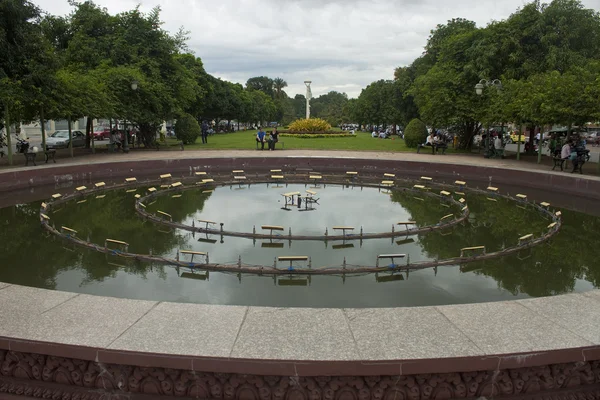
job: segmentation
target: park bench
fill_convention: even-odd
[[[33,152],[25,152],[27,153],[23,153],[26,160],[26,165],[27,167],[30,161],[33,162],[33,165],[36,166],[38,165],[35,162],[35,158],[36,160],[37,153]]]
[[[490,154],[489,158],[500,158],[504,159],[505,156],[504,155],[505,150],[504,148],[500,149],[493,147],[491,152],[490,150]]]
[[[280,144],[281,146],[282,151],[284,148],[284,141],[279,140],[275,145]],[[255,138],[256,150],[259,150],[259,143]],[[265,142],[268,148],[268,141]]]
[[[44,152],[45,156],[45,163],[48,163],[49,160],[52,160],[55,164],[56,162],[55,158],[56,152],[56,150],[47,150]]]
[[[556,167],[560,167],[560,170],[563,171],[564,169],[565,163],[567,160],[560,157],[560,155],[554,155],[553,158],[553,166],[552,170],[555,170]]]
[[[575,159],[572,163],[573,164],[573,168],[572,173],[577,172],[581,173],[582,175],[582,168],[585,163],[590,160],[589,150],[584,150],[582,151],[577,151],[577,155]]]
[[[441,155],[445,155],[445,152],[448,147],[449,146],[445,143],[437,143],[439,144],[434,144],[431,146],[427,146],[423,144],[418,144],[417,149],[417,153],[420,153],[421,148],[427,148],[431,147],[432,149],[432,154],[434,154],[441,151]]]

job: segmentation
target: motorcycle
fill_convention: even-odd
[[[16,139],[17,141],[16,145],[16,149],[17,153],[27,153],[29,149],[30,144],[29,143],[26,139],[21,139],[17,137]]]

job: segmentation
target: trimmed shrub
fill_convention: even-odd
[[[299,119],[293,122],[289,126],[289,131],[295,131],[304,133],[317,132],[322,132],[331,130],[331,125],[326,121],[322,119],[318,118],[312,118],[308,119]]]
[[[406,146],[410,148],[415,148],[419,144],[425,143],[428,134],[426,126],[421,120],[414,118],[416,119],[411,120],[404,132],[404,138]]]
[[[186,114],[181,117],[177,119],[175,126],[175,132],[177,139],[182,141],[185,144],[193,144],[201,133],[201,128],[200,126],[194,117],[188,114]]]

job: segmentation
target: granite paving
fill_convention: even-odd
[[[443,306],[437,307],[449,320],[453,324],[474,342],[483,353],[488,355],[549,350],[590,346],[592,342],[575,334],[564,327],[524,306],[516,301],[510,302],[500,302]]]
[[[29,287],[16,285],[10,285],[0,291],[0,336],[14,336],[23,331],[30,321],[38,320],[41,314],[79,295],[78,294]]]
[[[593,298],[599,301],[600,301],[600,290],[594,290],[582,293],[585,296]]]
[[[106,347],[153,307],[157,302],[84,295],[78,295],[55,307],[20,325],[18,331],[14,332],[14,336],[24,339],[52,342],[102,348]]]
[[[349,309],[345,310],[361,359],[370,360],[401,360],[425,358],[434,358],[457,357],[481,354],[481,350],[464,334],[434,307],[412,307],[407,308]]]
[[[214,305],[169,303],[163,302],[146,314],[110,345],[110,349],[182,355],[190,355],[212,357],[228,357],[243,321],[247,308],[242,306],[224,306]]]
[[[429,162],[432,163],[469,165],[519,170],[535,171],[550,175],[566,175],[560,171],[552,171],[550,166],[529,161],[518,161],[514,159],[486,159],[480,154],[470,154],[466,153],[442,155],[420,154],[413,152],[358,151],[328,150],[309,150],[305,149],[276,151],[272,152],[249,150],[202,150],[195,150],[155,152],[156,151],[133,151],[128,154],[87,154],[72,158],[61,158],[58,163],[62,165],[93,164],[113,162],[125,162],[147,160],[171,160],[197,158],[233,158],[256,157],[262,158],[279,157],[347,158]],[[1,166],[0,172],[6,172],[31,169],[31,167],[19,166]],[[578,175],[578,179],[600,180],[600,176]],[[52,168],[56,164],[39,164],[36,169]]]
[[[0,282],[0,290],[6,288],[10,286],[10,284],[6,283]]]
[[[565,329],[595,344],[600,344],[600,302],[591,297],[580,294],[568,294],[566,295],[522,300],[518,300],[517,302],[545,318],[554,322]]]
[[[355,346],[353,338],[342,309],[277,308],[267,307],[250,307],[238,337],[231,353],[232,358],[260,358],[272,360],[359,360],[360,356]]]

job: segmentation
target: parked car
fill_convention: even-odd
[[[110,128],[108,127],[98,126],[94,129],[93,134],[94,140],[103,141],[101,140],[109,139],[110,137]]]
[[[48,137],[46,141],[46,145],[48,149],[52,149],[69,148],[69,130],[58,130]],[[72,131],[72,141],[73,139],[72,147],[85,147],[85,135],[80,131]]]

